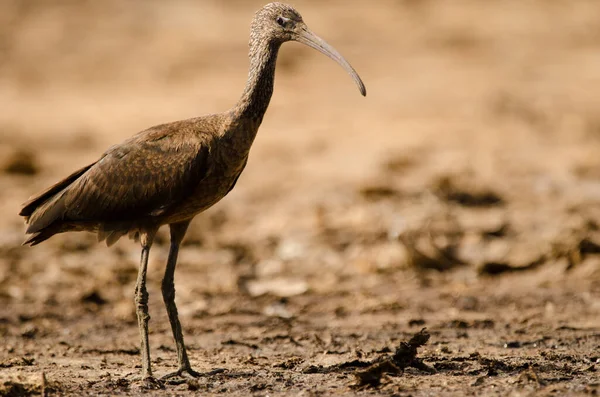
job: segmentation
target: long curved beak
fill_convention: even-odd
[[[348,63],[344,57],[336,50],[322,39],[310,31],[307,27],[303,26],[297,34],[295,40],[311,47],[319,51],[325,55],[339,63],[350,75],[354,80],[363,96],[366,96],[366,89],[364,84],[359,76],[352,66]]]

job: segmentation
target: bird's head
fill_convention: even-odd
[[[313,33],[304,22],[301,15],[292,6],[282,3],[274,2],[266,5],[256,13],[252,26],[252,30],[253,34],[260,34],[262,37],[279,44],[289,41],[296,41],[309,46],[321,52],[337,62],[349,73],[356,83],[362,95],[366,97],[366,89],[360,77],[353,68],[340,53],[322,39]]]

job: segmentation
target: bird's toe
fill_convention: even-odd
[[[167,374],[160,378],[164,381],[168,380],[168,383],[182,383],[187,380],[194,379],[204,376],[209,376],[224,372],[224,369],[216,369],[205,373],[201,373],[196,371],[191,368],[181,368],[176,371]],[[178,378],[180,379],[173,379]]]

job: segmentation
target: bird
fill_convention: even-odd
[[[141,244],[141,257],[135,289],[135,305],[141,342],[141,386],[150,389],[163,387],[165,379],[176,377],[198,377],[202,374],[192,369],[185,345],[175,300],[174,276],[180,245],[193,218],[218,202],[233,189],[248,161],[249,153],[273,93],[276,62],[281,44],[290,41],[299,42],[319,51],[340,64],[352,77],[362,95],[366,96],[365,85],[355,70],[339,52],[310,30],[297,10],[286,4],[272,1],[256,12],[251,24],[249,46],[249,69],[247,82],[239,101],[229,111],[153,126],[106,150],[97,161],[77,170],[24,203],[19,214],[25,218],[27,238],[23,244],[34,246],[57,234],[72,231],[89,231],[97,234],[98,240],[110,246],[126,235]],[[157,230],[167,224],[170,231],[170,246],[161,289],[177,351],[178,369],[158,379],[153,376],[148,338],[148,297],[146,278],[149,253]]]

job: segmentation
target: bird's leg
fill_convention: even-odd
[[[154,389],[162,387],[161,383],[155,379],[152,375],[150,357],[150,351],[148,339],[148,322],[150,318],[148,311],[148,294],[146,288],[146,277],[149,253],[156,230],[142,232],[140,236],[140,240],[142,248],[140,265],[135,290],[135,295],[136,311],[141,340],[142,366],[142,387],[147,388]]]
[[[170,225],[171,242],[170,249],[165,272],[162,284],[162,293],[176,345],[179,367],[177,371],[166,375],[161,379],[165,379],[177,376],[188,376],[197,377],[201,375],[192,369],[187,355],[177,309],[175,302],[175,296],[174,275],[180,244],[186,232],[190,221],[173,224]]]

